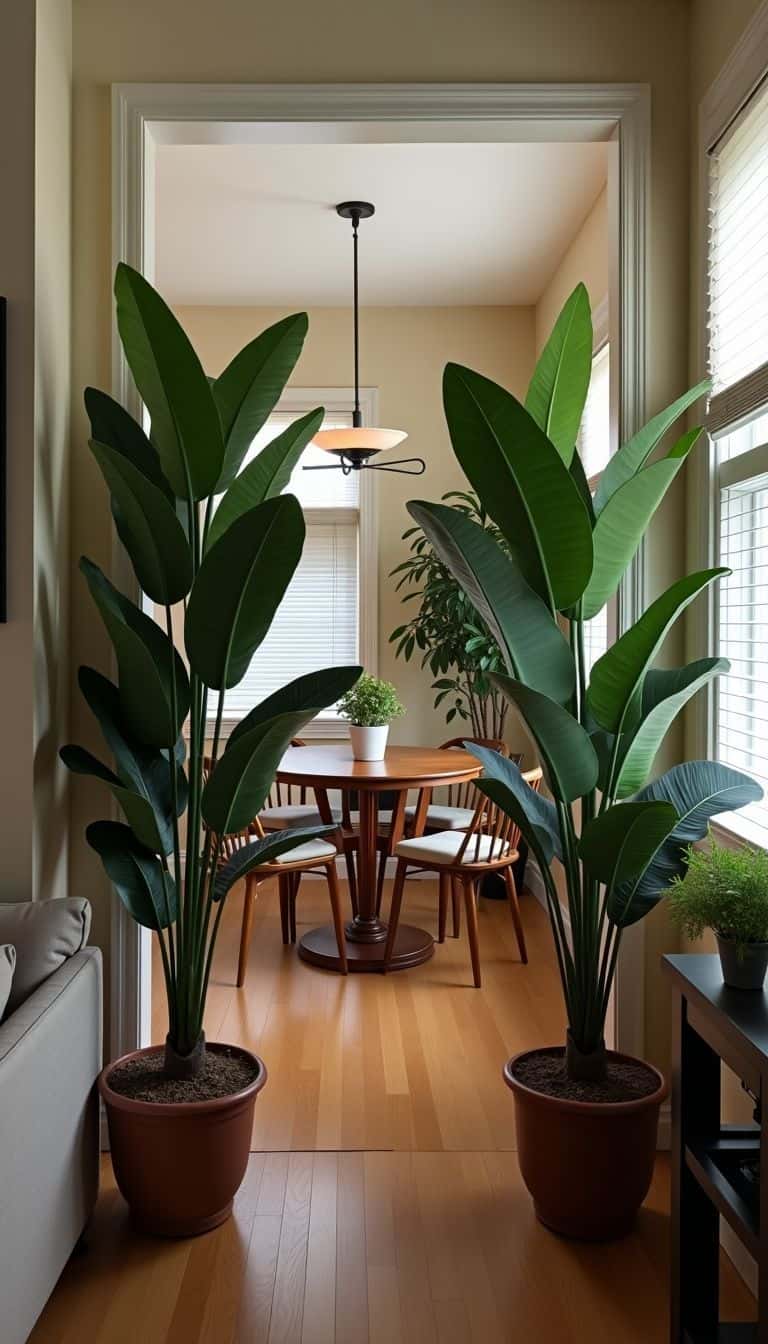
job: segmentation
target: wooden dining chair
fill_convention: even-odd
[[[342,973],[347,975],[347,962],[344,927],[336,868],[339,847],[329,841],[317,837],[251,870],[245,877],[244,900],[236,981],[238,989],[244,985],[258,886],[271,878],[277,878],[283,945],[296,942],[296,902],[301,879],[304,873],[325,870],[333,921]],[[267,832],[258,816],[245,831],[221,837],[218,866],[223,866],[242,848],[256,839],[263,838]],[[204,779],[210,777],[211,759],[206,757],[204,763]]]
[[[464,829],[472,823],[478,795],[472,780],[438,787],[442,796],[435,802],[435,787],[420,790],[416,804],[406,806],[404,812],[404,827],[406,836],[416,833]],[[380,852],[377,893],[377,914],[380,914],[387,858],[393,855],[396,843],[401,837],[390,827],[383,831]],[[500,739],[463,736],[453,738],[441,744],[440,750],[463,750],[466,742],[486,747],[509,757],[508,746]],[[452,902],[452,929],[454,938],[460,935],[460,900],[459,883],[451,881],[450,886]],[[521,758],[519,754],[511,758],[518,764]]]
[[[313,791],[304,785],[285,784],[275,779],[264,807],[259,814],[260,821],[265,831],[270,831],[318,824],[322,824],[317,801]],[[291,739],[290,747],[306,747],[306,742],[299,738]],[[340,823],[342,819],[341,809],[332,809],[333,820]]]
[[[504,878],[521,961],[527,964],[527,953],[518,897],[511,866],[519,859],[520,829],[494,802],[475,790],[477,797],[470,826],[463,830],[445,830],[402,840],[394,847],[397,864],[383,965],[384,972],[389,968],[397,934],[407,870],[437,871],[439,878],[438,942],[444,942],[448,902],[452,879],[456,880],[463,889],[474,983],[479,988],[481,983],[477,914],[477,893],[479,880],[491,872],[499,872]],[[523,773],[523,777],[532,789],[539,791],[543,772],[537,768]]]

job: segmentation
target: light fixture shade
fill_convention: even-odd
[[[351,457],[364,455],[367,457],[384,450],[392,448],[403,442],[407,437],[407,433],[399,430],[361,426],[321,430],[312,438],[312,444],[327,451]]]

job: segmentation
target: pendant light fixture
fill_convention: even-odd
[[[320,430],[311,442],[339,459],[326,464],[307,466],[305,470],[340,468],[345,475],[362,469],[372,469],[397,472],[401,474],[420,475],[425,471],[425,462],[419,457],[376,463],[370,460],[380,452],[395,447],[407,438],[407,433],[400,430],[363,426],[359,396],[359,300],[358,277],[358,231],[360,220],[370,218],[375,212],[375,206],[369,202],[347,201],[336,206],[337,213],[341,218],[351,220],[353,233],[353,310],[355,399],[351,427]]]

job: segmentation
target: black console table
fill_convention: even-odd
[[[768,994],[725,988],[718,956],[693,954],[665,956],[664,966],[673,988],[672,1287],[671,1306],[671,1344],[768,1344],[768,1147],[765,1142],[768,1119]],[[722,1214],[758,1265],[760,1320],[755,1324],[719,1322],[719,1218]],[[745,1127],[721,1123],[721,1060],[731,1068],[755,1099],[758,1121]]]

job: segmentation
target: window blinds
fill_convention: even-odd
[[[359,632],[358,564],[359,478],[353,473],[345,477],[340,470],[302,471],[306,463],[328,464],[329,454],[309,445],[292,475],[287,490],[297,495],[304,511],[306,536],[302,557],[271,627],[242,681],[225,693],[224,717],[236,721],[271,693],[297,676],[329,666],[354,663],[358,660]],[[245,462],[251,459],[302,412],[279,411],[272,414],[252,444]],[[325,428],[347,427],[352,415],[338,415],[325,417]],[[334,715],[331,709],[321,718]]]
[[[765,222],[768,205],[768,87],[761,87],[726,133],[711,150],[710,163],[708,304],[709,312],[709,361],[713,387],[708,424],[711,433],[743,418],[768,401],[768,233]]]
[[[719,652],[731,661],[731,672],[717,682],[715,717],[716,755],[720,761],[751,774],[768,791],[768,665],[765,658],[768,647],[768,473],[720,490],[720,563],[731,568],[733,572],[718,585]],[[768,798],[733,814],[728,825],[763,845],[768,845]]]

